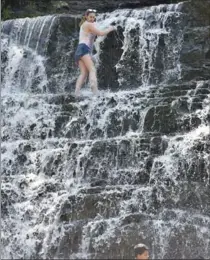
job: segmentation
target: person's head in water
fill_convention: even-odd
[[[96,12],[98,12],[94,9],[87,9],[84,16],[83,16],[81,21],[79,25],[80,26],[86,21],[91,22],[92,22],[92,23],[96,21]]]
[[[137,244],[134,248],[135,259],[144,260],[142,259],[147,260],[149,259],[149,254],[148,247],[144,244],[140,243],[142,244]]]

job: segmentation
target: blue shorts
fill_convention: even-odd
[[[75,60],[77,64],[79,60],[82,56],[83,56],[87,54],[91,54],[91,52],[89,46],[85,45],[87,44],[82,43],[80,44],[79,44],[76,50],[75,55]]]

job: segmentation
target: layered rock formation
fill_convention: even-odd
[[[65,13],[76,14],[80,15],[85,12],[86,9],[91,8],[97,9],[99,13],[110,11],[121,8],[138,8],[155,5],[162,4],[167,4],[178,3],[178,0],[132,0],[128,1],[124,0],[125,1],[119,0],[114,1],[108,0],[104,1],[88,0],[84,0],[81,4],[81,1],[69,0],[62,1],[56,0],[42,0],[38,1],[32,0],[28,1],[24,0],[6,0],[8,1],[2,0],[2,15],[3,19],[15,18],[24,17],[32,17],[38,15],[43,15],[55,13]]]
[[[99,37],[96,42],[95,51],[101,95],[97,98],[92,98],[88,85],[83,89],[81,99],[75,100],[73,92],[78,71],[74,64],[73,56],[78,39],[78,17],[70,15],[49,16],[30,19],[8,21],[3,24],[2,33],[3,58],[2,73],[2,107],[4,114],[2,122],[2,200],[3,258],[96,258],[120,258],[127,259],[133,257],[133,246],[141,241],[149,245],[151,257],[155,259],[190,259],[209,256],[210,206],[209,202],[210,150],[210,66],[209,1],[189,1],[185,3],[149,7],[142,9],[127,9],[99,14],[98,19],[99,26],[105,26],[115,22],[118,27],[117,33],[113,33],[104,38]]]
[[[147,6],[152,6],[160,4],[168,4],[177,3],[180,1],[176,0],[136,0],[126,1],[118,0],[114,1],[108,0],[102,2],[102,1],[91,0],[89,1],[86,0],[82,2],[82,3],[75,0],[66,0],[65,2],[68,4],[69,8],[69,12],[73,14],[80,14],[84,12],[85,10],[89,8],[96,9],[99,13],[112,11],[117,9],[128,8],[141,8]]]

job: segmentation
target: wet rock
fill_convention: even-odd
[[[55,1],[57,2],[53,2],[53,7],[57,12],[61,11],[65,11],[65,10],[69,11],[69,6],[67,2],[63,1]]]
[[[69,256],[70,255],[78,251],[82,240],[82,231],[85,224],[85,221],[78,221],[71,225],[64,225],[65,229],[64,236],[60,239],[58,244],[53,247],[50,248],[49,253],[49,258],[55,257],[59,258],[63,258],[67,259]]]
[[[187,30],[184,32],[183,45],[180,58],[182,63],[184,67],[183,74],[183,78],[186,80],[195,79],[199,80],[200,79],[208,79],[209,72],[210,72],[208,55],[210,43],[209,32],[208,26],[209,26],[209,12],[206,7],[209,6],[209,2],[203,1],[203,0],[199,2],[190,0],[192,1],[186,2],[183,6],[183,10],[186,14]],[[199,15],[199,12],[202,12],[202,15]]]
[[[155,107],[152,107],[147,113],[145,117],[144,126],[144,131],[147,132],[157,132],[165,134],[172,133],[176,131],[177,130],[176,113],[176,112],[172,110],[169,106],[159,106]]]
[[[158,154],[156,155],[161,154],[162,154],[162,138],[160,137],[154,137],[150,139],[152,140],[151,141],[150,150],[152,154]]]
[[[41,132],[41,135],[40,136],[42,140],[45,140],[47,136],[47,133],[45,132]]]
[[[135,213],[137,214],[132,214],[125,217],[121,222],[121,224],[122,226],[127,225],[133,223],[140,223],[144,221],[144,220],[148,220],[149,217],[146,215]]]
[[[67,130],[65,137],[66,136],[68,138],[79,138],[77,139],[81,138],[82,134],[82,130],[84,127],[87,121],[86,117],[81,117],[73,121],[69,124],[68,123]]]
[[[30,125],[30,130],[33,131],[36,126],[36,123],[32,123],[34,124]]]
[[[64,104],[62,108],[64,111],[68,112],[72,115],[79,110],[78,109],[78,108],[70,103],[68,104]]]
[[[69,116],[65,115],[60,115],[56,118],[55,123],[55,128],[54,130],[55,136],[59,136],[59,135],[62,130],[62,128],[64,125],[65,124],[68,122],[69,118]]]
[[[194,115],[190,116],[186,118],[181,122],[179,122],[179,129],[183,131],[187,131],[187,132],[192,130],[193,129],[197,128],[201,123],[202,121],[198,116]]]
[[[110,116],[110,119],[106,128],[108,138],[109,137],[113,137],[118,135],[121,131],[122,126],[122,122],[119,114],[118,111],[113,111],[115,112],[110,113],[109,118]]]
[[[173,102],[172,107],[174,109],[180,114],[184,114],[189,112],[189,108],[188,97],[179,97],[179,98],[174,101],[176,102]]]
[[[104,131],[99,128],[95,128],[97,129],[94,129],[90,135],[90,139],[102,138],[104,135]]]
[[[107,103],[107,106],[112,108],[116,106],[117,105],[117,101],[112,97]]]
[[[60,217],[60,221],[69,222],[77,220],[94,219],[98,214],[105,217],[105,218],[112,217],[116,216],[118,214],[120,205],[120,201],[122,200],[122,194],[115,193],[105,194],[107,193],[102,194],[98,193],[99,194],[88,194],[81,196],[76,196],[78,197],[73,196],[69,197],[69,200],[64,203],[61,208]]]
[[[70,6],[72,6],[73,9],[71,9],[73,13],[77,13],[81,14],[81,12],[83,12],[87,9],[91,7],[91,8],[95,8],[100,12],[105,12],[114,10],[120,8],[139,8],[144,6],[148,6],[166,3],[168,4],[171,3],[176,3],[179,1],[175,0],[171,0],[173,1],[167,0],[160,0],[156,1],[152,0],[147,1],[143,0],[138,1],[134,0],[128,1],[117,0],[114,2],[113,2],[110,0],[107,1],[103,3],[101,2],[89,1],[85,0],[83,3],[83,4],[82,8],[81,5],[77,4],[78,2],[74,0],[68,0],[65,2],[68,2]],[[73,6],[74,4],[74,8]]]
[[[180,230],[180,228],[176,226],[171,230],[171,236],[169,242],[169,246],[172,247],[172,250],[166,252],[165,257],[168,258],[168,257],[173,255],[174,258],[182,258],[182,257],[186,258],[190,255],[192,254],[197,256],[199,251],[200,254],[202,254],[202,250],[199,249],[203,246],[201,241],[198,240],[197,235],[196,228],[191,224],[192,225],[187,225]],[[189,249],[188,244],[189,242],[187,241],[194,241],[193,244],[194,246]],[[180,239],[181,236],[185,235],[186,240],[184,240]],[[187,247],[188,248],[187,250],[183,249]],[[190,238],[188,234],[192,234],[190,236]],[[197,249],[194,248],[198,248],[198,250]]]
[[[101,51],[99,59],[100,59],[101,63],[101,64],[98,70],[98,76],[100,88],[105,89],[117,90],[119,89],[119,85],[118,80],[119,76],[115,67],[115,66],[118,62],[119,61],[123,51],[122,48],[122,41],[119,41],[119,38],[122,39],[124,38],[123,34],[123,29],[119,27],[118,28],[117,32],[113,32],[108,35],[105,40],[100,46],[102,51]],[[109,74],[109,77],[105,76]]]
[[[101,187],[106,186],[107,182],[108,181],[101,179],[96,180],[98,179],[94,180],[93,180],[91,184],[90,183],[91,187],[99,186],[103,186]]]
[[[12,203],[9,201],[8,194],[3,190],[1,190],[1,206],[2,214],[3,216],[9,213],[8,212],[7,206],[8,206]]]
[[[53,32],[49,40],[47,47],[47,53],[48,59],[46,65],[46,72],[48,76],[49,80],[48,87],[52,93],[58,92],[57,86],[59,85],[60,80],[62,80],[62,86],[67,84],[71,87],[68,88],[68,92],[74,91],[75,83],[77,75],[77,71],[76,66],[74,60],[74,54],[77,44],[78,28],[79,18],[67,15],[61,15],[55,19],[57,19],[52,28]],[[63,63],[63,57],[65,57],[65,64]],[[52,76],[56,74],[56,78]],[[72,42],[70,47],[69,42]],[[69,75],[72,75],[70,80]]]
[[[25,154],[21,154],[17,156],[17,160],[20,165],[24,165],[24,164],[27,160],[27,158]]]

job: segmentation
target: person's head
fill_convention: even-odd
[[[92,23],[96,21],[96,12],[98,12],[94,9],[87,9],[83,17],[82,18],[81,22],[80,22],[79,26],[81,26],[85,21],[92,22]]]
[[[142,244],[137,244],[134,248],[135,259],[144,260],[142,259],[147,260],[149,259],[149,254],[148,247],[144,244],[140,243]]]

